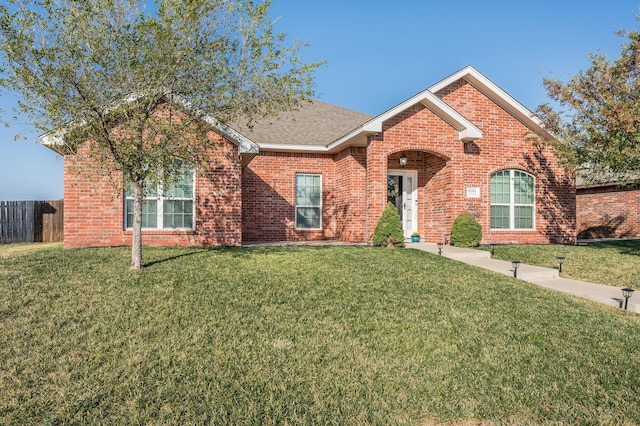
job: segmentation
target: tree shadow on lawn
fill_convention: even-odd
[[[191,251],[177,254],[168,255],[164,257],[158,256],[159,258],[144,262],[143,268],[148,268],[155,265],[181,258],[195,255],[202,254],[205,250],[197,248]],[[153,253],[158,255],[161,253]]]
[[[627,239],[623,240],[600,241],[588,242],[584,242],[580,244],[590,248],[603,249],[613,249],[617,250],[620,254],[640,256],[640,239]]]
[[[149,255],[151,260],[144,262],[144,267],[147,268],[159,264],[181,258],[215,252],[228,255],[239,258],[248,258],[256,256],[260,256],[303,251],[315,250],[319,251],[327,248],[328,246],[283,245],[282,245],[277,246],[243,247],[197,247],[187,248],[188,251],[176,254],[175,247],[169,247],[165,249],[171,249],[172,253],[167,253],[163,258],[163,248],[158,248]]]

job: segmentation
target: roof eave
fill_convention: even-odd
[[[64,156],[67,146],[64,140],[64,130],[59,130],[46,133],[38,137],[42,145],[50,149],[60,155]]]
[[[231,127],[221,123],[212,116],[197,108],[190,102],[181,96],[167,93],[166,96],[184,108],[195,113],[206,123],[213,129],[238,147],[239,154],[253,154],[253,156],[259,152],[259,148],[257,144]],[[66,145],[64,138],[67,128],[46,133],[39,137],[41,144],[64,156]],[[140,96],[132,95],[122,102],[132,102]],[[74,126],[74,123],[69,126]]]
[[[377,134],[383,132],[383,123],[410,107],[420,103],[453,127],[459,132],[459,137],[461,141],[466,142],[476,140],[482,137],[482,131],[472,123],[429,91],[425,90],[377,116],[365,123],[363,125],[328,145],[329,148],[333,150],[348,143],[356,138],[361,137],[367,138],[368,136]]]

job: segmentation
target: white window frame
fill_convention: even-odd
[[[145,201],[156,201],[156,227],[143,227],[142,230],[168,230],[172,231],[177,230],[195,230],[195,216],[196,210],[195,206],[196,180],[195,169],[194,167],[191,174],[192,176],[192,197],[172,197],[164,195],[164,186],[163,182],[158,183],[155,196],[143,197],[143,206]],[[193,204],[192,211],[192,227],[164,227],[164,201],[188,201],[190,200]],[[133,195],[129,196],[125,190],[124,197],[124,224],[126,230],[133,230],[132,226],[127,226],[127,220],[128,212],[127,207],[128,201],[133,201],[134,199]]]
[[[504,169],[496,171],[490,175],[489,186],[490,190],[489,199],[489,217],[490,227],[492,222],[491,209],[492,206],[509,206],[509,228],[491,228],[492,231],[530,231],[536,229],[536,179],[534,175],[518,169]],[[497,172],[509,172],[509,203],[491,203],[491,179]],[[517,172],[526,175],[532,178],[533,182],[533,204],[515,203],[515,173]],[[515,228],[515,207],[532,207],[532,228]]]
[[[322,193],[323,183],[322,174],[318,173],[295,173],[295,209],[294,213],[295,229],[302,231],[313,231],[322,230],[323,222],[323,198]],[[319,196],[320,203],[317,205],[298,205],[298,199],[297,195],[298,191],[298,176],[308,176],[319,177],[320,181],[320,198]],[[311,228],[303,227],[299,226],[298,221],[298,208],[319,208],[319,228]]]

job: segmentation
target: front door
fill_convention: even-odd
[[[417,195],[417,171],[407,170],[390,170],[387,178],[388,196],[388,202],[392,202],[396,207],[401,218],[405,237],[406,238],[410,237],[413,232],[417,230],[417,206],[418,202]]]

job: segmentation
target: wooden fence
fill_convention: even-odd
[[[63,241],[63,199],[54,201],[0,201],[0,243],[35,242],[58,242]]]

